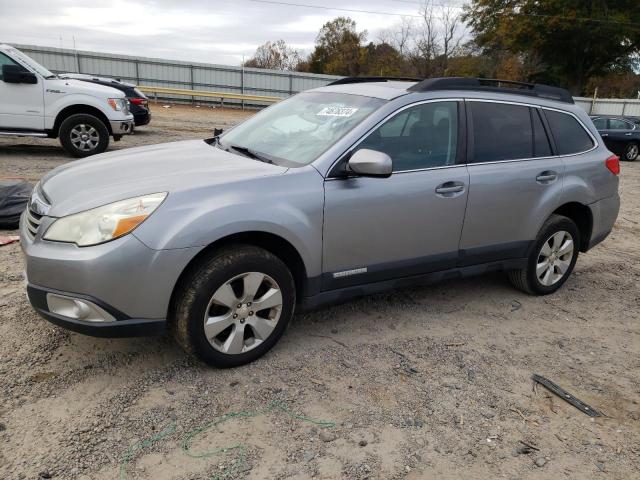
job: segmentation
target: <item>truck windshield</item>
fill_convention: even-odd
[[[8,49],[8,52],[12,57],[30,68],[40,75],[45,78],[51,78],[56,76],[47,69],[38,63],[34,60],[15,48]]]
[[[278,165],[292,167],[300,167],[310,163],[369,115],[383,104],[385,100],[357,95],[333,93],[309,92],[299,94],[266,109],[224,134],[219,141],[219,147],[237,153],[248,152],[255,158],[260,159],[265,158]]]

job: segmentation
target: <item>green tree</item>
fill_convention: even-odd
[[[308,60],[307,67],[310,72],[339,75],[358,75],[360,71],[360,49],[367,36],[366,31],[357,33],[356,22],[346,17],[339,17],[324,24],[317,37],[315,48]]]
[[[258,47],[253,57],[244,63],[245,67],[272,69],[281,70],[295,70],[300,62],[300,56],[298,51],[287,46],[286,42],[282,39],[274,42],[269,41]]]
[[[575,94],[582,94],[589,78],[603,75],[624,65],[628,67],[640,50],[640,9],[636,0],[474,0],[465,10],[464,19],[470,27],[476,43],[487,52],[505,51],[525,57],[524,64],[537,65],[538,69],[530,74],[531,80],[551,82],[566,86]]]
[[[360,74],[367,76],[406,76],[409,67],[408,63],[398,50],[386,43],[373,44],[372,42],[360,49]]]

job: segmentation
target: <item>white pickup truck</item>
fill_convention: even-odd
[[[62,145],[72,156],[83,157],[103,152],[107,149],[110,135],[117,141],[124,135],[132,133],[134,128],[133,116],[129,113],[128,102],[123,92],[113,88],[77,80],[60,78],[20,51],[8,45],[0,44],[0,136],[22,136],[59,138]]]

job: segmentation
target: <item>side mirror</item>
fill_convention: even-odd
[[[380,177],[389,177],[392,173],[392,160],[390,156],[385,153],[378,151],[366,149],[362,149],[355,152],[348,161],[348,169],[352,172],[363,176]]]
[[[26,84],[38,84],[37,76],[33,73],[27,70],[23,67],[19,65],[8,65],[6,64],[2,66],[2,78],[4,82],[17,84],[21,83]]]

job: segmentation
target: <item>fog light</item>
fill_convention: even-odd
[[[51,293],[47,293],[46,298],[49,311],[56,314],[67,318],[91,322],[111,322],[116,320],[113,316],[97,305],[87,300],[83,299],[60,295]]]

